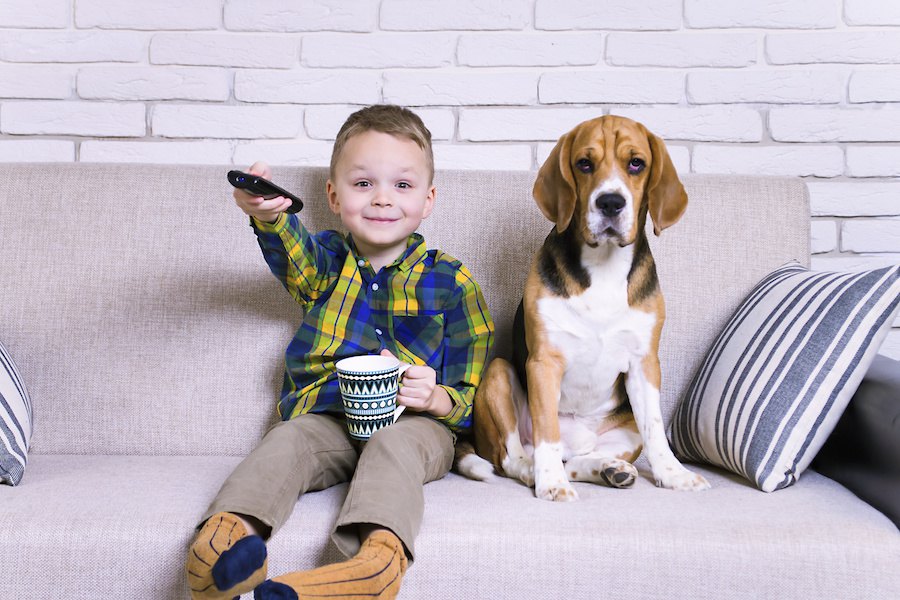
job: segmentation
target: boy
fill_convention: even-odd
[[[305,310],[304,319],[286,351],[286,373],[278,409],[282,421],[271,428],[255,450],[229,476],[204,518],[188,555],[186,572],[194,600],[229,599],[254,589],[254,598],[396,598],[424,511],[422,484],[444,477],[453,461],[455,433],[470,426],[473,400],[493,338],[493,325],[480,290],[465,266],[438,250],[426,250],[423,238],[414,231],[431,213],[436,195],[430,133],[416,114],[401,107],[381,105],[358,110],[344,124],[335,141],[326,191],[330,207],[350,233],[346,237],[332,230],[310,235],[296,216],[284,213],[290,200],[254,198],[239,190],[233,192],[237,205],[249,216],[269,268]],[[265,541],[285,523],[301,493],[321,489],[350,480],[348,493],[331,537],[349,561],[308,571],[299,571],[266,580],[267,556]],[[408,408],[396,423],[377,431],[365,445],[351,442],[346,432],[334,364],[343,357],[373,353],[391,354],[414,365],[405,372],[397,401]],[[269,178],[269,167],[257,162],[249,171]]]

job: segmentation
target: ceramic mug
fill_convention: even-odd
[[[381,428],[394,423],[403,411],[405,407],[396,403],[400,377],[411,365],[392,357],[377,355],[363,355],[342,359],[336,363],[337,373],[349,435],[354,439],[361,441],[367,441],[374,432]]]

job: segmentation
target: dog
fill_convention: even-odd
[[[687,209],[687,196],[663,142],[641,124],[622,117],[609,115],[587,121],[562,136],[540,169],[532,193],[543,215],[555,225],[532,261],[514,323],[513,362],[496,357],[488,366],[474,401],[474,445],[461,443],[457,458],[457,472],[474,479],[490,480],[495,472],[534,487],[537,498],[554,501],[578,500],[572,481],[592,482],[618,488],[632,487],[639,474],[632,463],[645,450],[657,486],[679,490],[701,490],[710,487],[704,478],[686,469],[673,454],[667,442],[660,407],[660,368],[658,349],[666,311],[644,225],[649,215],[656,235],[676,223]]]

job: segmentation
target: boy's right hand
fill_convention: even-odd
[[[280,196],[269,200],[251,195],[245,191],[235,188],[233,194],[236,203],[244,213],[261,221],[269,223],[275,223],[281,213],[291,206],[291,200]],[[271,177],[271,169],[266,163],[258,161],[249,168],[248,173],[268,179]]]

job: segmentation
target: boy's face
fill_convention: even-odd
[[[337,162],[333,179],[327,182],[327,193],[331,210],[340,217],[345,227],[349,230],[360,253],[377,266],[388,265],[405,251],[407,239],[431,213],[435,197],[435,188],[431,182],[424,151],[412,140],[370,130],[348,139]]]

